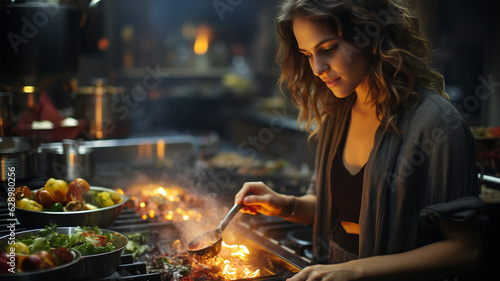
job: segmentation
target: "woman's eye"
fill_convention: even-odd
[[[324,50],[325,53],[331,53],[335,51],[338,47],[338,45],[334,45],[334,46],[326,48]]]
[[[302,53],[305,57],[310,58],[313,56],[310,54]]]

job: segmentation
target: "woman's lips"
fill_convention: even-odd
[[[328,88],[330,88],[334,86],[340,81],[341,77],[336,77],[338,78],[330,79],[323,80],[326,84]]]

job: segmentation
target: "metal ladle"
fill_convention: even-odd
[[[235,204],[228,213],[217,228],[213,230],[208,231],[198,236],[194,239],[190,241],[187,245],[186,249],[193,257],[199,261],[216,256],[220,253],[222,244],[222,233],[231,220],[238,212],[244,205]]]

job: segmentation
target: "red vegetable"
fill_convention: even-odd
[[[54,197],[48,191],[43,189],[40,189],[36,191],[34,197],[35,201],[43,206],[43,207],[48,208],[49,208],[56,203],[56,201]]]
[[[40,259],[38,256],[39,255],[29,255],[22,259],[20,270],[23,272],[32,271],[34,271],[40,269],[41,260]]]
[[[69,183],[69,187],[74,186],[77,188],[81,195],[83,195],[89,192],[90,190],[90,186],[87,181],[81,178],[78,178]]]
[[[9,273],[8,269],[12,267],[8,264],[8,261],[4,259],[0,259],[0,274],[4,274]]]
[[[82,196],[80,192],[77,187],[78,186],[72,185],[70,183],[69,188],[66,197],[66,202],[77,201],[83,201]]]
[[[38,256],[40,260],[39,270],[40,269],[47,269],[52,268],[57,266],[57,262],[53,255],[47,251],[41,251],[37,253],[36,252],[35,256]]]
[[[51,249],[55,256],[59,264],[65,264],[70,262],[73,260],[73,256],[72,254],[67,248],[63,247],[59,247],[57,248]]]

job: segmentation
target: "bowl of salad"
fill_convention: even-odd
[[[76,267],[81,258],[80,252],[63,247],[48,247],[37,249],[31,249],[25,244],[18,241],[8,244],[8,237],[0,238],[0,280],[9,280],[13,281],[30,280],[67,280],[68,276],[74,276],[77,272]]]
[[[126,196],[113,189],[89,185],[86,180],[79,178],[72,181],[69,184],[62,180],[58,179],[50,178],[41,189],[31,189],[30,187],[24,186],[17,187],[15,191],[15,211],[16,217],[21,224],[27,228],[32,229],[42,228],[52,223],[62,227],[89,226],[96,226],[102,228],[107,228],[114,222],[121,212],[125,204],[130,198],[130,196]]]
[[[95,227],[59,227],[56,225],[52,224],[42,229],[30,230],[16,233],[15,242],[21,244],[21,248],[25,247],[32,252],[39,252],[45,249],[64,248],[77,253],[79,258],[73,270],[63,280],[69,279],[78,280],[88,280],[106,277],[116,271],[120,263],[120,257],[123,250],[128,243],[128,239],[125,235],[112,231]],[[10,236],[0,237],[0,245],[7,243]]]

